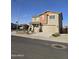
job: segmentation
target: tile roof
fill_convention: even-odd
[[[36,16],[33,16],[33,18],[38,17],[48,12],[55,13],[56,14],[60,14],[62,12],[56,12],[46,11]]]

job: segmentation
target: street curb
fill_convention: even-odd
[[[14,34],[14,36],[18,36],[22,37],[35,39],[48,41],[51,41],[63,43],[67,43],[69,42],[59,41],[58,41],[48,38],[41,37],[29,35],[30,36],[23,36],[25,35],[21,36],[23,35],[18,35]],[[13,34],[12,33],[12,35],[13,35]],[[48,39],[49,39],[50,40],[48,40]]]

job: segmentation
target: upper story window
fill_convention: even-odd
[[[36,16],[35,21],[39,21],[39,17],[37,17]]]
[[[52,15],[48,17],[51,19],[55,19],[55,15]]]

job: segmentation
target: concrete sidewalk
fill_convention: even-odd
[[[54,37],[50,35],[52,33],[39,33],[27,34],[23,33],[21,34],[17,33],[14,31],[10,34],[13,35],[23,37],[31,38],[36,39],[45,40],[50,41],[54,41],[59,42],[68,43],[68,34],[62,34],[58,37]]]

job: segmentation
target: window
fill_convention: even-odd
[[[55,19],[55,15],[51,15],[50,18],[51,19]]]
[[[37,17],[36,16],[35,21],[39,21],[39,17]]]

